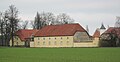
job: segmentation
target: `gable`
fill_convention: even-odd
[[[97,37],[98,39],[100,37],[100,33],[99,29],[96,29],[96,30],[93,35],[93,38]]]
[[[34,30],[22,29],[23,30],[18,30],[16,33],[16,35],[21,39],[19,40],[24,41],[29,38],[33,35],[35,35],[35,33],[39,30]]]
[[[76,42],[89,40],[90,39],[88,34],[86,33],[88,32],[76,32],[74,35],[74,41]]]

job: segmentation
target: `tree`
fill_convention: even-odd
[[[28,26],[29,21],[25,20],[27,21],[21,21],[21,23],[19,23],[19,29],[27,29],[27,24]]]
[[[39,29],[43,26],[41,26],[42,23],[39,13],[37,12],[35,19],[33,26],[34,29]]]
[[[116,20],[117,20],[114,27],[119,28],[120,28],[120,17],[118,16],[117,15]]]
[[[9,15],[8,11],[5,11],[4,14],[3,18],[4,20],[4,24],[3,29],[4,27],[3,31],[4,29],[4,41],[6,46],[8,46],[10,38],[11,29],[10,28],[10,23],[8,13]]]
[[[100,36],[100,44],[99,42],[100,46],[112,47],[119,46],[120,46],[120,37],[119,36],[120,32],[120,28],[114,28],[116,27],[109,29],[104,33]]]
[[[118,38],[116,34],[114,33],[105,33],[100,36],[100,40],[99,45],[102,47],[116,47],[117,46],[116,43],[117,38]]]
[[[51,23],[54,19],[55,21],[55,18],[53,14],[54,13],[46,12],[47,13],[43,12],[39,14],[38,12],[37,12],[34,23],[33,25],[34,29],[40,29],[45,26],[47,25],[51,25]]]
[[[7,47],[8,43],[9,40],[8,40],[10,36],[9,37],[10,33],[10,29],[11,31],[9,22],[8,17],[8,12],[6,10],[2,15],[1,24],[0,22],[1,28],[1,34],[2,42],[2,46],[6,45]]]
[[[3,25],[4,23],[2,17],[2,13],[0,11],[0,31],[1,37],[0,35],[1,41],[2,42],[0,42],[3,47]]]
[[[70,17],[70,16],[64,13],[60,14],[59,14],[56,19],[56,20],[58,23],[59,25],[59,23],[62,24],[66,24],[73,23],[75,21],[71,18]]]
[[[13,39],[14,34],[18,29],[18,21],[19,23],[18,14],[18,9],[13,5],[9,6],[9,9],[7,10],[8,14],[8,18],[10,26],[11,32],[10,30],[11,34],[10,35],[12,36],[10,36],[12,40],[12,46],[14,46],[14,37]]]
[[[60,14],[56,17],[55,15],[54,17],[54,14],[50,12],[44,12],[40,13],[36,12],[38,13],[36,14],[34,22],[31,22],[31,26],[32,25],[34,29],[40,29],[45,26],[48,25],[53,25],[62,24],[66,24],[73,23],[75,21],[71,18],[70,17],[70,16],[64,13]]]

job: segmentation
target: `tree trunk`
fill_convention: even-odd
[[[3,24],[1,22],[1,44],[3,47]]]
[[[14,20],[12,16],[11,23],[11,27],[12,31],[11,34],[12,39],[11,37],[12,41],[12,48],[14,45],[14,40],[13,35],[14,37],[13,31],[14,33],[14,27],[13,22]],[[13,14],[12,15],[13,17]]]
[[[13,36],[15,35],[13,35],[14,27],[12,22],[12,31],[11,35],[12,39],[12,48],[14,45],[14,40]]]

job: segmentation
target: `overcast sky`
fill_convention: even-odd
[[[95,30],[101,26],[101,23],[103,23],[107,29],[108,24],[110,26],[114,26],[114,24],[116,21],[116,16],[120,16],[120,0],[0,0],[0,11],[2,12],[8,9],[11,4],[15,5],[19,11],[19,17],[23,20],[34,20],[34,18],[36,14],[37,10],[39,12],[51,12],[55,14],[56,15],[60,13],[65,13],[69,15],[71,15],[69,16],[75,20],[75,22],[76,22],[81,24],[85,29],[86,25],[88,25],[90,32],[91,35]]]

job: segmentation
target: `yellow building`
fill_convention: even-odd
[[[14,40],[13,45],[16,46],[30,46],[30,41],[32,41],[32,36],[39,30],[32,30],[24,29],[20,29],[22,30],[18,30],[15,34],[17,35],[14,36]],[[9,45],[12,46],[12,42],[11,39]]]
[[[98,41],[96,40],[91,40],[90,36],[89,35],[85,29],[79,24],[64,24],[62,25],[51,25],[43,27],[42,29],[37,32],[34,36],[34,41],[31,41],[30,43],[30,47],[97,47],[98,45]]]
[[[98,42],[96,43],[99,48],[100,35],[101,36],[106,30],[106,29],[104,25],[102,24],[104,23],[102,23],[100,28],[97,28],[93,35],[93,41]]]

